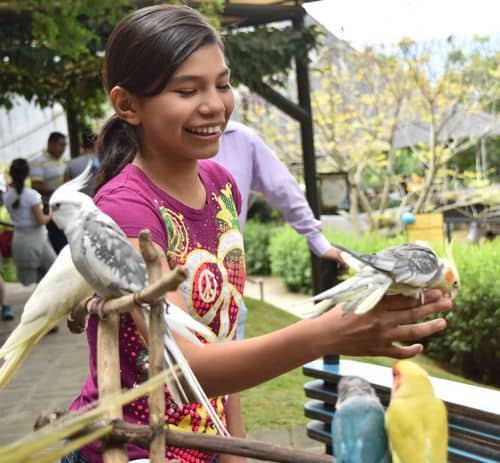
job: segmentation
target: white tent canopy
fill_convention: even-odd
[[[19,97],[14,101],[14,106],[10,111],[0,106],[0,165],[6,164],[15,158],[22,157],[28,159],[32,158],[38,154],[46,147],[49,134],[54,131],[58,131],[67,134],[68,132],[65,114],[61,106],[57,105],[51,108],[40,109],[38,106],[34,105]],[[68,152],[64,155],[69,157]]]
[[[474,34],[494,36],[498,38],[499,31],[500,2],[496,0],[387,0],[324,0],[302,4],[306,12],[337,37],[350,43],[354,48],[362,49],[368,46],[383,45],[393,45],[407,36],[417,41],[424,41],[444,39],[452,35],[458,38],[471,38]]]

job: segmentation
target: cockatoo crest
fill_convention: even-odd
[[[49,202],[52,212],[52,218],[58,227],[64,230],[73,222],[77,215],[81,214],[81,208],[85,209],[87,205],[94,207],[92,199],[87,195],[78,191],[87,186],[91,178],[91,172],[92,164],[90,161],[82,174],[57,188],[50,198]]]

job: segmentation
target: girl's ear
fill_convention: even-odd
[[[141,121],[139,115],[136,110],[136,101],[134,95],[122,87],[116,86],[110,90],[110,99],[117,115],[128,123],[135,126],[139,125]]]

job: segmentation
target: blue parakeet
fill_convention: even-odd
[[[332,424],[332,436],[334,453],[337,463],[389,463],[389,455],[384,420],[384,410],[372,386],[363,378],[352,376],[345,376],[338,382],[338,396],[336,406],[336,411]]]

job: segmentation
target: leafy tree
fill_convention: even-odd
[[[417,213],[430,206],[435,199],[432,192],[445,188],[451,175],[457,177],[459,155],[472,148],[477,152],[478,142],[492,130],[491,123],[477,124],[477,129],[470,135],[464,129],[451,139],[446,135],[464,124],[464,118],[484,112],[494,115],[499,95],[498,52],[490,47],[486,39],[477,40],[466,54],[451,39],[443,45],[436,42],[422,46],[410,41],[403,41],[395,51],[367,49],[362,52],[352,49],[347,43],[325,35],[312,62],[312,98],[318,171],[348,171],[351,187],[351,211],[355,224],[358,210],[363,209],[367,214],[371,228],[378,228],[385,208],[389,205],[390,192],[398,191],[402,197],[401,207],[409,203]],[[298,152],[298,137],[279,116],[272,116],[274,110],[248,97],[247,119],[272,143],[281,159],[290,164],[293,160],[288,154]],[[423,179],[421,188],[406,194],[404,179],[414,173]],[[410,137],[405,146],[401,139],[402,129],[406,126],[421,128],[426,137]],[[496,157],[492,156],[487,168],[482,167],[483,177],[497,164]],[[496,146],[491,140],[485,146]]]
[[[107,0],[60,0],[56,1],[38,0],[6,0],[1,7],[3,21],[0,32],[0,104],[9,108],[16,93],[45,107],[59,102],[67,113],[72,155],[77,155],[80,128],[94,118],[102,115],[102,104],[106,100],[101,81],[102,60],[106,40],[114,25],[125,13],[142,6],[166,2],[160,1]],[[279,29],[267,27],[260,27],[243,32],[232,29],[225,32],[227,51],[236,83],[244,82],[256,91],[269,84],[279,84],[290,68],[292,58],[298,51],[303,50],[303,57],[307,60],[307,53],[314,45],[314,36],[310,30],[297,31],[290,28]],[[219,15],[223,7],[222,0],[213,0],[200,3],[200,10],[215,26],[219,26]],[[172,4],[181,0],[171,0]]]
[[[446,44],[439,46],[435,44],[418,44],[410,40],[404,41],[400,44],[404,65],[415,86],[411,101],[412,118],[429,126],[429,139],[424,150],[420,150],[421,163],[425,167],[423,184],[414,206],[416,213],[424,210],[437,177],[447,173],[442,171],[461,153],[476,145],[481,138],[488,135],[494,127],[491,123],[486,122],[474,132],[467,133],[467,121],[472,114],[485,111],[496,114],[496,104],[500,97],[499,70],[498,65],[500,53],[487,47],[489,40],[482,38],[476,39],[472,52],[465,53],[450,36]],[[442,71],[436,63],[437,51],[442,55]]]

